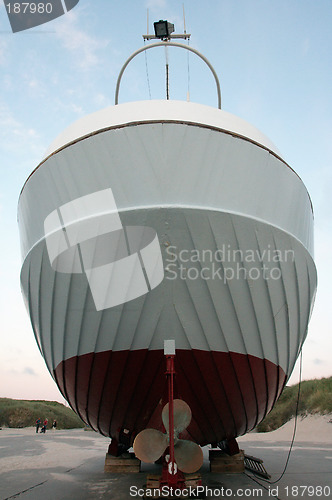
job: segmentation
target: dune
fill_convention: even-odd
[[[295,442],[327,443],[332,444],[332,414],[323,415],[315,414],[308,414],[307,416],[298,416],[296,431]],[[294,430],[295,417],[288,421],[288,422],[278,429],[272,432],[260,433],[253,431],[239,438],[239,443],[244,443],[247,441],[261,441],[266,442],[291,441]]]

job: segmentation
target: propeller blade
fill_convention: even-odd
[[[144,462],[153,463],[161,457],[166,449],[168,445],[168,440],[167,435],[155,429],[145,429],[138,434],[135,439],[133,444],[133,448],[136,456],[137,457]]]
[[[177,465],[180,470],[185,473],[194,473],[202,466],[203,462],[203,454],[202,450],[199,445],[191,441],[187,440],[181,440],[179,439],[176,444],[174,448],[174,454]]]
[[[190,423],[192,414],[191,410],[187,403],[179,399],[175,399],[173,403],[174,405],[174,429],[178,434],[188,427]],[[164,425],[167,432],[169,432],[169,402],[164,407],[162,413],[162,420]]]

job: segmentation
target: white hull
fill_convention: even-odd
[[[109,352],[162,351],[164,339],[175,338],[177,350],[243,355],[245,359],[259,360],[277,368],[274,382],[265,382],[273,385],[273,394],[260,396],[259,417],[254,415],[233,434],[243,433],[267,412],[291,373],[305,338],[316,288],[316,272],[313,260],[313,216],[310,198],[300,178],[282,159],[271,143],[255,129],[241,120],[221,111],[188,103],[152,102],[112,107],[78,122],[56,140],[45,159],[28,179],[22,191],[19,206],[19,219],[24,263],[21,278],[23,291],[37,340],[52,375],[64,362]],[[149,270],[143,252],[138,252],[150,290],[110,307],[96,304],[89,272],[99,266],[103,275],[106,249],[100,250],[100,239],[111,225],[122,234],[122,227],[151,227],[159,242],[162,259]],[[53,248],[54,256],[73,249],[72,272],[55,267],[50,251],[50,239],[59,246]],[[79,247],[83,253],[83,231],[89,226],[89,271],[83,272],[78,269]],[[91,198],[111,188],[114,198],[108,211],[103,204],[90,206]],[[137,266],[133,266],[133,272],[128,283],[138,282]],[[124,284],[118,281],[112,293]],[[50,230],[55,219],[59,227]]]

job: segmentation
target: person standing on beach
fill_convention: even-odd
[[[38,433],[40,425],[41,425],[41,420],[39,417],[36,421],[36,433]]]
[[[41,430],[42,433],[46,433],[46,429],[48,424],[48,419],[46,418],[43,423],[43,426]]]

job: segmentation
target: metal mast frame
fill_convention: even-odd
[[[134,52],[125,62],[121,69],[117,80],[115,96],[115,105],[118,105],[119,92],[121,80],[124,72],[129,63],[139,54],[149,49],[157,47],[165,47],[172,46],[182,48],[191,52],[192,52],[202,59],[207,65],[211,71],[214,77],[216,83],[218,99],[218,108],[221,109],[221,92],[219,80],[217,75],[213,67],[206,57],[197,50],[187,45],[180,43],[166,40],[164,41],[153,43],[149,45],[142,47]]]

